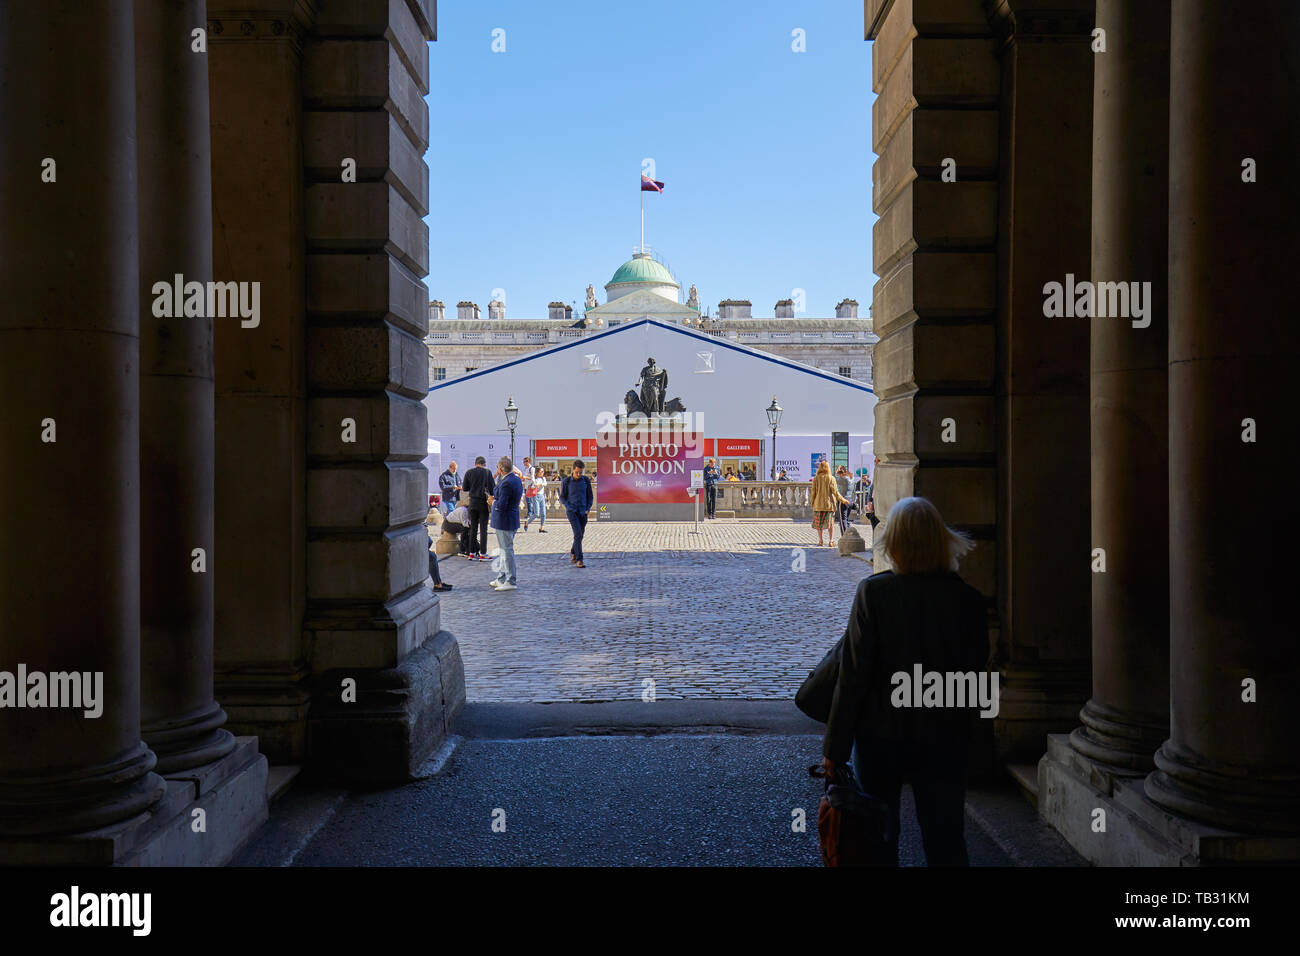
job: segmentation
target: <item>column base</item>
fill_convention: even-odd
[[[299,661],[296,665],[223,664],[215,675],[216,695],[227,715],[226,728],[237,736],[252,736],[258,738],[260,751],[274,764],[294,765],[303,763],[306,754],[307,718],[310,696],[308,688],[308,667]]]
[[[240,737],[229,754],[209,764],[165,779],[166,793],[150,811],[118,824],[91,831],[60,836],[0,839],[0,865],[119,866],[217,866],[226,864],[267,818],[267,762],[253,737]]]
[[[336,669],[321,675],[310,711],[308,758],[310,768],[348,781],[372,784],[400,784],[417,778],[421,766],[446,737],[465,700],[464,672],[457,643],[450,633],[442,630],[409,655],[396,667],[380,669]],[[344,700],[343,679],[355,679],[355,700]]]
[[[993,720],[997,759],[1001,764],[1035,760],[1043,753],[1047,736],[1053,733],[1067,733],[1077,725],[1080,711],[1089,697],[1091,686],[1091,671],[1088,661],[1070,661],[1002,667],[999,715]]]
[[[1254,835],[1211,826],[1168,811],[1152,802],[1145,794],[1142,778],[1120,773],[1077,752],[1066,734],[1053,734],[1048,737],[1048,750],[1038,764],[1039,815],[1065,837],[1072,847],[1093,864],[1113,866],[1199,866],[1241,864],[1300,863],[1300,837]],[[1094,832],[1097,808],[1105,811],[1105,832]]]
[[[1116,774],[1144,775],[1155,768],[1153,755],[1168,734],[1168,722],[1144,721],[1103,706],[1090,699],[1080,713],[1079,718],[1083,726],[1076,728],[1070,735],[1070,741],[1075,750],[1096,763],[1112,768]]]
[[[1229,767],[1209,763],[1167,739],[1154,756],[1156,770],[1146,778],[1144,788],[1147,797],[1169,812],[1246,831],[1300,836],[1300,781],[1295,773],[1270,775],[1257,768]]]
[[[183,717],[149,723],[142,728],[142,735],[145,742],[154,752],[158,760],[156,772],[164,776],[217,761],[235,748],[235,737],[221,726],[227,721],[227,714],[213,701],[209,706]]]

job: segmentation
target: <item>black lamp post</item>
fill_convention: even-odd
[[[776,396],[774,395],[771,405],[765,409],[769,423],[772,429],[772,453],[771,480],[775,482],[776,465],[776,441],[777,431],[781,418],[783,410],[777,402]]]
[[[513,401],[513,397],[509,397],[507,405],[504,410],[506,420],[510,433],[511,460],[513,465],[515,458],[515,432],[519,410]]]

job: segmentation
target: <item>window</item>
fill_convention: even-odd
[[[476,368],[478,367],[465,367],[465,372],[468,373],[472,372],[478,369]]]
[[[446,375],[447,369],[444,367],[435,367],[433,370],[433,381],[441,381],[446,379]]]
[[[839,375],[845,377],[852,378],[852,368],[849,366],[839,366]]]

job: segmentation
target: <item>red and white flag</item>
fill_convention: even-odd
[[[641,176],[641,191],[653,191],[662,194],[665,183],[653,180],[643,174]]]

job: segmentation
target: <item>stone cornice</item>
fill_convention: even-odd
[[[303,39],[315,22],[317,10],[317,0],[234,0],[228,3],[221,0],[207,0],[207,28],[209,41],[215,43],[235,40],[274,43],[288,43],[301,54]]]
[[[993,28],[1005,39],[1023,39],[1033,41],[1089,40],[1095,21],[1095,0],[983,0]]]

